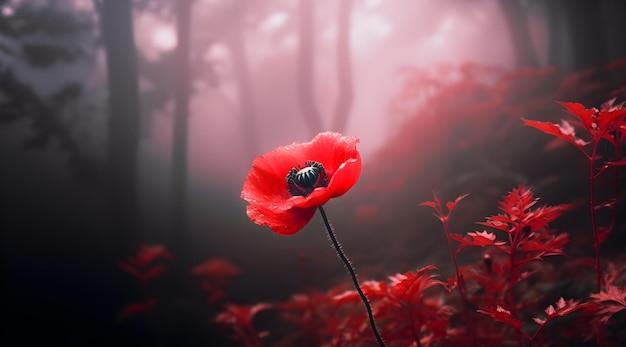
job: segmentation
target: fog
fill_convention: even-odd
[[[447,247],[435,218],[416,204],[431,198],[430,191],[440,191],[447,200],[470,192],[470,207],[462,207],[456,227],[465,231],[497,208],[497,198],[519,184],[530,184],[558,203],[585,196],[568,188],[585,179],[578,158],[563,165],[534,163],[558,154],[539,150],[549,141],[523,127],[520,118],[544,116],[551,120],[562,117],[555,100],[586,102],[595,107],[612,97],[624,81],[616,74],[576,74],[626,57],[624,24],[613,19],[625,10],[623,3],[609,0],[570,7],[559,1],[550,6],[540,1],[456,0],[337,0],[190,1],[190,17],[181,25],[185,6],[176,1],[131,1],[133,32],[123,32],[123,15],[106,18],[109,2],[77,0],[0,0],[0,219],[8,320],[10,345],[23,345],[28,329],[40,329],[53,343],[91,345],[89,334],[103,335],[104,345],[142,337],[143,328],[125,327],[114,318],[137,295],[135,280],[118,267],[140,244],[163,245],[175,259],[164,278],[164,291],[174,297],[158,320],[173,342],[183,334],[210,343],[222,339],[201,331],[217,306],[188,307],[202,305],[201,292],[188,271],[207,259],[224,258],[242,270],[224,300],[246,303],[284,299],[303,288],[302,258],[312,287],[323,289],[348,282],[343,268],[329,244],[318,216],[294,236],[280,236],[246,217],[246,203],[239,195],[254,158],[279,146],[311,140],[319,131],[335,131],[358,137],[363,170],[358,184],[344,196],[330,201],[326,209],[345,250],[364,279],[381,278],[441,260],[443,272],[449,270]],[[571,24],[591,8],[605,26],[582,35]],[[190,326],[184,329],[162,317],[177,311]],[[189,24],[188,51],[178,42],[183,24]],[[477,105],[498,105],[475,113],[476,119],[461,116]],[[137,99],[128,83],[114,84],[116,76],[136,83]],[[184,117],[184,131],[176,133],[174,123]],[[111,48],[132,38],[130,49]],[[183,146],[176,152],[175,138],[183,134]],[[120,57],[119,70],[112,71],[113,56]],[[341,19],[341,3],[347,4],[348,16]],[[526,90],[523,77],[538,81]],[[563,150],[562,157],[577,158],[573,151]],[[519,80],[505,77],[521,71]],[[129,4],[122,0],[114,13]],[[340,22],[349,32],[343,37]],[[564,225],[577,225],[577,218]]]

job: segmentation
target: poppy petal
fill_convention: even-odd
[[[249,205],[247,208],[247,214],[252,221],[259,225],[268,226],[276,233],[282,235],[292,235],[304,228],[312,218],[316,210],[316,207],[308,208],[300,208],[296,207],[286,210],[280,212],[263,209],[260,205]]]

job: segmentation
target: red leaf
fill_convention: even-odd
[[[604,272],[605,282],[606,285],[615,285],[615,284],[626,270],[626,264],[618,266],[614,263],[613,262],[609,262]]]
[[[533,319],[535,322],[541,325],[554,318],[564,316],[577,310],[583,308],[583,305],[580,305],[580,300],[576,300],[571,299],[566,301],[561,297],[555,304],[554,306],[552,305],[549,306],[544,310],[547,315],[546,319],[536,318]]]
[[[434,209],[436,209],[437,205],[436,204],[434,201],[426,201],[421,203],[417,205],[420,206],[425,206],[430,207]]]
[[[458,203],[459,202],[469,195],[470,194],[465,194],[458,197],[453,201],[451,202],[447,202],[446,206],[450,214],[452,211]]]
[[[485,222],[478,222],[477,224],[490,227],[499,230],[509,233],[511,230],[509,223],[511,223],[510,219],[507,218],[509,217],[501,216],[492,216]]]
[[[232,325],[252,326],[252,320],[257,313],[263,310],[268,309],[272,307],[272,305],[264,303],[259,303],[252,306],[248,305],[244,305],[228,304],[225,305],[225,310],[216,316],[214,322]]]
[[[603,227],[599,227],[598,230],[598,240],[599,244],[602,244],[610,236],[612,229],[612,228]]]
[[[588,109],[583,105],[579,103],[567,102],[557,102],[562,106],[571,114],[575,116],[580,120],[587,131],[591,132],[595,130],[593,126],[594,122],[593,117],[598,113],[598,109],[594,108]]]
[[[256,314],[261,311],[272,307],[270,304],[260,303],[252,306],[248,305],[243,305],[227,304],[224,306],[225,310],[215,316],[214,321],[215,322],[231,328],[233,332],[232,338],[236,341],[238,346],[262,346],[263,344],[261,340],[269,334],[264,331],[257,331],[253,324],[253,319]]]
[[[548,134],[556,136],[573,144],[577,147],[582,150],[583,147],[589,143],[575,136],[575,131],[573,127],[566,121],[564,119],[560,125],[549,122],[545,122],[523,119],[525,124],[525,125],[533,127],[538,129]]]
[[[165,265],[161,264],[157,264],[143,272],[139,278],[139,279],[143,281],[147,281],[151,279],[159,277],[162,273],[164,273],[166,269]]]
[[[538,237],[540,236],[525,239],[524,241],[520,242],[519,247],[522,251],[529,253],[534,252],[538,252],[540,253],[531,257],[538,259],[550,255],[562,255],[564,248],[570,239],[566,233],[561,233],[557,235],[551,235],[547,237]]]
[[[137,279],[140,279],[142,276],[142,274],[136,269],[132,266],[128,264],[124,263],[119,263],[118,266],[123,270],[127,272]]]
[[[167,251],[163,245],[153,245],[141,244],[136,254],[136,259],[138,263],[144,265],[148,264],[157,258],[163,258],[169,260],[173,260],[174,258],[172,254],[168,251]]]
[[[428,201],[420,203],[418,206],[425,206],[433,208],[435,211],[434,215],[443,222],[447,221],[452,211],[458,202],[459,202],[463,199],[468,196],[468,194],[462,195],[458,197],[453,201],[446,203],[446,207],[448,211],[447,213],[444,212],[442,204],[440,199],[437,194],[433,191],[433,201]]]
[[[421,296],[425,290],[437,285],[444,285],[441,281],[435,279],[437,275],[430,275],[428,272],[437,268],[433,265],[429,265],[422,268],[413,273],[409,271],[404,274],[398,274],[390,277],[391,285],[389,291],[401,298],[404,298],[409,301],[416,296]]]
[[[596,317],[604,326],[612,316],[626,308],[626,293],[623,288],[620,288],[614,285],[607,285],[604,290],[596,294],[590,294],[590,298],[596,306],[595,311]]]
[[[490,316],[496,320],[504,323],[513,327],[518,331],[522,325],[522,322],[513,317],[509,311],[505,309],[500,306],[495,307],[497,308],[484,308],[477,311],[478,312],[485,314]]]
[[[157,299],[153,297],[149,297],[145,302],[141,303],[134,303],[127,306],[119,313],[118,320],[124,320],[130,317],[138,314],[142,314],[149,313],[156,305]]]
[[[141,244],[135,255],[135,256],[129,258],[126,263],[120,263],[118,264],[121,269],[129,273],[133,276],[142,281],[146,281],[159,276],[165,271],[165,264],[153,264],[156,260],[160,258],[168,260],[173,260],[174,258],[172,254],[168,251],[167,251],[163,245],[153,245]]]
[[[225,277],[234,277],[240,275],[241,271],[234,265],[230,262],[224,259],[217,258],[213,259],[209,259],[201,264],[196,266],[190,271],[193,276],[210,277],[216,277],[220,278]]]
[[[451,234],[451,238],[461,243],[458,248],[457,252],[459,252],[463,249],[469,246],[485,247],[490,245],[499,246],[506,244],[505,242],[496,242],[496,235],[492,233],[485,231],[480,232],[468,232],[466,236],[462,237],[457,234]]]
[[[387,286],[386,282],[382,281],[366,281],[361,283],[361,288],[364,293],[368,298],[369,300],[373,300],[384,297],[387,293]],[[361,298],[356,290],[348,290],[333,296],[332,298],[338,306],[340,306],[349,303],[361,303]]]

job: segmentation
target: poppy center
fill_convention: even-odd
[[[328,178],[323,165],[318,162],[309,160],[305,162],[305,167],[292,168],[286,176],[286,182],[288,185],[289,193],[294,196],[308,196],[315,188],[328,186]]]

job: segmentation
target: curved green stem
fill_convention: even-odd
[[[328,234],[338,255],[341,259],[346,267],[351,277],[354,286],[361,298],[367,311],[370,325],[378,343],[382,347],[386,347],[377,329],[371,307],[367,298],[363,292],[358,282],[356,274],[350,262],[343,252],[339,243],[337,240],[335,235],[322,206],[318,207]]]

